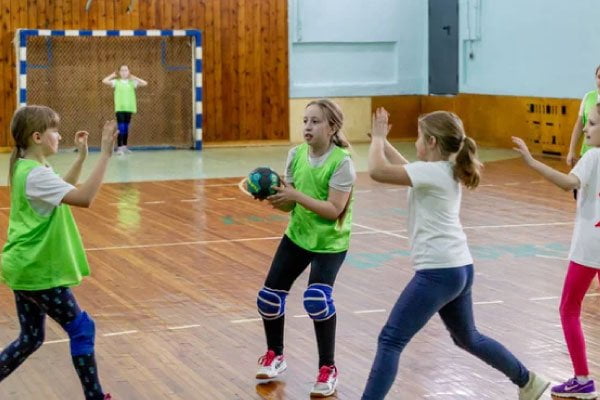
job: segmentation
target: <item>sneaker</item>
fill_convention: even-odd
[[[277,356],[273,350],[268,350],[265,355],[261,356],[258,361],[259,366],[256,375],[256,379],[273,379],[286,370],[287,366],[286,362],[283,355]]]
[[[322,366],[319,371],[316,382],[313,387],[310,393],[310,397],[327,397],[333,395],[335,392],[337,384],[338,372],[336,367],[333,365],[331,366]]]
[[[529,372],[529,380],[524,387],[519,389],[519,400],[538,400],[549,386],[551,382],[549,382],[533,373],[534,372]]]
[[[112,399],[111,395],[107,393],[106,395],[105,393],[104,400],[112,400]]]
[[[125,154],[131,154],[132,152],[127,146],[123,146],[123,148],[122,149]]]
[[[556,397],[561,397],[575,399],[596,399],[597,397],[595,392],[595,388],[594,381],[590,380],[584,384],[579,383],[576,378],[572,378],[559,385],[552,387],[551,394]]]
[[[117,156],[121,156],[124,155],[124,151],[122,146],[119,146],[115,152],[115,153]]]

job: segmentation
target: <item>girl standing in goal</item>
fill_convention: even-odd
[[[118,72],[118,80],[116,71],[102,79],[101,82],[114,88],[114,104],[118,128],[117,149],[116,154],[121,155],[131,152],[127,147],[129,128],[132,114],[137,113],[136,95],[135,91],[137,87],[147,86],[148,82],[131,74],[127,65],[120,65]]]

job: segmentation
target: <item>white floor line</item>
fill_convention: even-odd
[[[163,247],[169,247],[180,246],[193,245],[210,244],[225,243],[246,242],[251,241],[272,240],[276,240],[281,239],[281,236],[276,236],[272,237],[247,238],[237,239],[225,239],[215,240],[193,241],[178,242],[164,243],[159,243],[140,245],[111,246],[109,247],[87,248],[86,251],[100,251],[109,250],[132,249],[144,248]]]
[[[512,224],[498,225],[490,225],[470,226],[466,226],[462,229],[484,229],[505,228],[528,227],[532,227],[555,226],[560,226],[573,225],[573,220],[568,222],[560,222],[538,223]]]
[[[202,199],[196,198],[194,199],[182,199],[179,201],[184,202],[198,202]]]
[[[52,344],[61,343],[65,343],[71,341],[68,339],[61,339],[59,340],[45,341],[44,344]]]
[[[163,204],[166,202],[164,201],[145,201],[147,202],[143,202],[143,204]]]
[[[481,305],[498,304],[502,304],[505,302],[501,300],[497,300],[495,301],[485,301],[475,302],[472,304],[477,305]]]
[[[564,261],[568,261],[569,259],[565,257],[550,256],[548,255],[536,254],[535,257],[541,258],[552,259]]]
[[[219,198],[216,200],[225,201],[230,201],[238,199],[234,197],[222,197],[224,198]]]
[[[357,193],[368,193],[373,191],[371,190],[354,190],[355,195]]]
[[[387,235],[395,237],[404,239],[408,239],[408,237],[406,236],[401,235],[393,233],[389,231],[380,230],[378,229],[367,226],[361,224],[353,223],[352,225],[363,228],[364,229],[370,230],[370,231]]]
[[[544,297],[539,297],[529,298],[530,301],[541,301],[550,300],[554,300],[560,298],[557,296],[546,296]]]
[[[306,314],[301,314],[303,315],[294,315],[293,318],[308,318],[310,317]]]
[[[201,326],[200,324],[191,324],[193,325],[175,326],[171,327],[167,327],[168,330],[178,330],[189,329],[198,327],[202,327]]]
[[[250,319],[245,319],[231,320],[230,322],[234,324],[236,324],[252,322],[262,321],[262,318],[248,318]]]
[[[372,310],[362,310],[354,311],[354,314],[361,314],[378,313],[383,313],[387,311],[384,309],[374,309]]]
[[[506,182],[508,183],[504,183],[504,185],[509,186],[516,186],[522,184],[519,182]]]
[[[103,334],[102,336],[105,337],[119,336],[123,335],[127,335],[137,333],[140,331],[136,330],[130,330],[128,331],[116,332]]]

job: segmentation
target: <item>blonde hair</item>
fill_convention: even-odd
[[[455,154],[456,155],[453,169],[454,177],[457,181],[461,182],[468,188],[473,189],[477,187],[480,181],[482,164],[477,157],[477,146],[475,141],[466,135],[462,122],[456,114],[445,111],[436,111],[424,115],[419,118],[418,123],[420,129],[425,138],[434,137],[438,147],[443,157],[449,157]]]
[[[320,99],[309,102],[306,108],[312,105],[315,105],[319,107],[323,113],[325,118],[332,129],[334,133],[332,137],[332,140],[335,145],[342,148],[350,148],[351,146],[345,135],[343,134],[342,130],[344,117],[340,106],[334,102],[328,99]]]
[[[13,115],[10,127],[15,146],[12,151],[9,166],[9,186],[11,183],[15,164],[18,159],[24,157],[24,152],[28,147],[30,137],[36,132],[42,133],[51,128],[57,128],[59,123],[59,115],[53,110],[47,106],[33,105],[28,105],[17,109]]]

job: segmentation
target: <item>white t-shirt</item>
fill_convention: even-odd
[[[116,81],[117,79],[112,79],[110,82],[112,87],[114,88],[116,85]],[[139,87],[138,86],[138,81],[136,80],[131,80],[133,83],[135,88]],[[131,79],[122,79],[118,78],[118,80],[123,81],[121,82],[126,82],[130,80]]]
[[[51,167],[41,166],[31,170],[27,177],[26,184],[26,196],[29,201],[32,208],[41,215],[46,216],[50,214],[62,201],[65,195],[76,187],[66,182],[53,171]]]
[[[344,192],[350,192],[356,179],[356,172],[352,160],[350,156],[346,156],[342,161],[331,177],[329,183],[329,187]],[[299,146],[296,146],[289,150],[286,165],[286,172],[285,181],[290,184],[294,183],[293,179],[292,162]],[[309,162],[313,167],[317,167],[323,164],[332,152],[335,146],[333,143],[328,151],[318,157],[311,156],[309,151]]]
[[[600,269],[600,148],[592,148],[585,153],[570,173],[578,177],[580,181],[580,188],[577,195],[577,207],[573,234],[569,256],[569,259],[579,264],[586,266]]]
[[[466,236],[463,230],[459,217],[462,193],[460,184],[453,177],[453,164],[448,161],[426,162],[418,161],[404,165],[413,185],[408,189],[408,229],[411,248],[411,257],[415,270],[457,267],[473,264],[473,260],[468,247]]]

